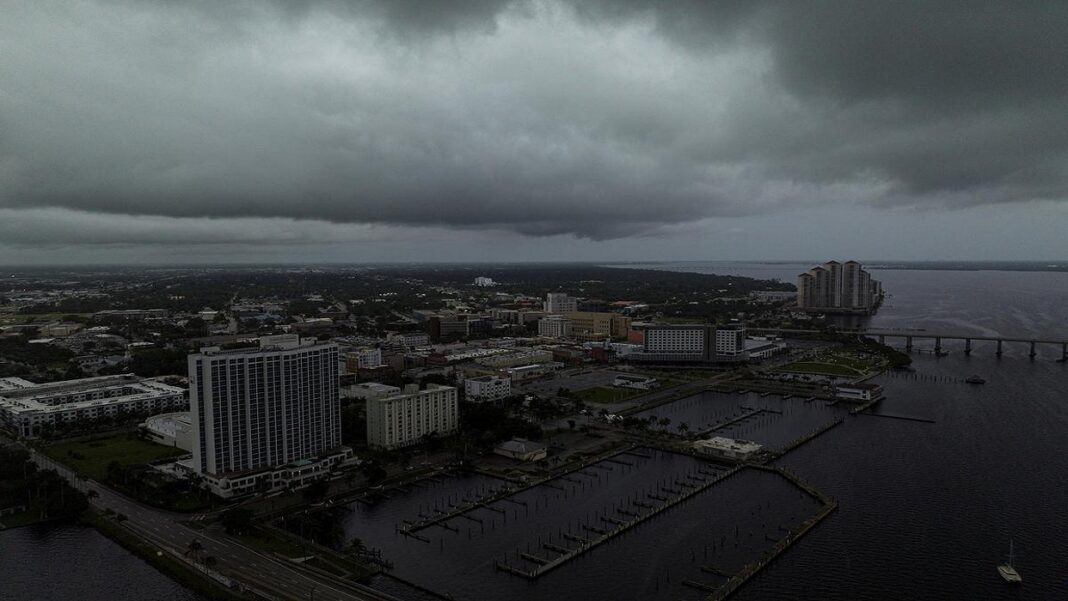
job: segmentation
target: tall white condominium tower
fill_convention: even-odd
[[[338,385],[338,345],[317,343],[315,339],[302,340],[294,335],[261,337],[259,347],[226,350],[206,348],[188,357],[191,414],[194,433],[193,448],[193,467],[197,472],[218,475],[272,467],[310,458],[341,446],[341,427]]]

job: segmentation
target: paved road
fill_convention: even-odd
[[[95,490],[98,496],[89,500],[96,509],[109,509],[128,516],[123,526],[161,549],[181,556],[185,554],[192,540],[199,540],[203,547],[202,556],[214,556],[218,561],[215,571],[267,599],[276,600],[357,601],[397,601],[392,597],[357,584],[313,574],[310,569],[259,552],[223,534],[196,530],[178,522],[197,517],[186,514],[177,514],[145,506],[130,499],[95,481],[79,479],[75,473],[65,466],[31,449],[31,457],[42,468],[55,470],[82,491]]]

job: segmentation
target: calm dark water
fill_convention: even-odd
[[[93,529],[75,526],[32,526],[0,532],[0,600],[21,601],[68,601],[84,600],[117,601],[204,601],[202,597],[184,588]]]
[[[930,418],[935,424],[872,416],[847,416],[843,424],[787,455],[779,463],[839,500],[840,509],[750,583],[735,597],[742,600],[789,599],[869,600],[900,599],[1068,599],[1068,366],[1053,362],[1055,349],[1041,349],[1038,361],[1028,361],[1025,346],[1006,345],[1003,358],[994,358],[992,345],[977,345],[969,358],[951,345],[949,357],[914,354],[915,372],[882,376],[887,395],[880,413]],[[399,522],[494,484],[488,478],[446,478],[374,506],[358,506],[346,518],[345,529],[396,562],[396,576],[465,599],[701,599],[703,594],[680,584],[685,577],[715,583],[699,566],[713,564],[730,570],[762,551],[766,534],[811,515],[813,504],[773,475],[743,472],[533,583],[493,570],[493,559],[511,556],[570,525],[573,529],[611,505],[670,476],[694,469],[695,459],[674,455],[659,456],[584,482],[524,493],[527,505],[500,503],[509,516],[481,509],[482,522],[453,519],[457,532],[438,528],[425,531],[430,544],[395,534]],[[1027,335],[1068,338],[1068,274],[1036,272],[873,270],[891,295],[870,324],[877,327],[943,329],[978,334]],[[91,530],[63,528],[0,532],[0,599],[187,600],[194,596]],[[837,408],[773,397],[714,395],[653,411],[694,428],[736,414],[742,406],[775,408],[784,414],[762,414],[728,434],[776,446],[841,415]],[[791,280],[809,265],[684,264],[649,266]],[[994,567],[1003,560],[1013,538],[1024,585],[1013,590],[999,579]],[[413,601],[429,598],[384,578],[376,585]],[[981,387],[961,383],[960,379],[975,372],[987,379]]]
[[[534,582],[494,569],[497,559],[528,570],[534,566],[517,556],[517,552],[553,558],[541,545],[547,543],[574,547],[565,534],[587,535],[580,524],[605,527],[598,516],[627,517],[613,511],[620,506],[636,509],[631,499],[652,503],[647,494],[661,492],[661,486],[680,488],[673,482],[700,469],[726,471],[724,466],[715,466],[687,456],[642,449],[650,458],[622,454],[619,459],[632,465],[602,462],[612,472],[590,468],[579,474],[527,490],[493,505],[497,510],[478,509],[449,521],[450,529],[435,527],[419,531],[429,542],[400,535],[393,530],[401,522],[472,496],[495,481],[475,476],[449,477],[374,505],[357,504],[343,522],[347,536],[357,536],[395,562],[395,576],[461,600],[506,599],[514,598],[544,601],[571,599],[702,599],[708,594],[682,584],[684,579],[715,583],[722,581],[700,569],[712,565],[733,572],[774,544],[767,538],[781,536],[780,527],[795,526],[815,512],[819,505],[776,474],[752,471],[736,474]]]

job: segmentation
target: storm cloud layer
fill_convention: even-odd
[[[1064,2],[720,2],[582,1],[433,3],[409,1],[150,2],[146,1],[5,2],[0,34],[0,244],[31,245],[68,235],[75,244],[236,244],[392,237],[405,228],[514,232],[528,237],[561,236],[606,240],[653,234],[701,220],[769,215],[801,208],[875,207],[949,211],[977,205],[1058,203],[1068,198],[1068,9]]]

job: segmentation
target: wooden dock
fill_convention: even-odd
[[[782,456],[810,441],[844,422],[844,418],[838,418],[812,432],[793,441],[777,452],[777,456]]]
[[[753,468],[776,473],[786,479],[822,504],[818,512],[795,529],[789,529],[783,537],[762,557],[746,565],[707,597],[705,601],[723,601],[732,595],[754,576],[766,567],[838,508],[837,502],[801,480],[796,476],[780,468],[756,465],[752,465]]]
[[[586,531],[595,533],[599,530],[603,533],[593,538],[586,538],[569,533],[562,533],[563,538],[578,543],[578,546],[546,563],[532,562],[538,564],[532,569],[525,570],[499,561],[495,562],[497,568],[529,579],[534,580],[574,559],[617,536],[709,488],[715,484],[724,480],[744,469],[744,466],[738,466],[724,472],[717,477],[711,478],[699,486],[689,489],[670,500],[658,506],[653,506],[645,513],[616,509],[623,515],[632,515],[633,519],[619,524],[611,529],[605,530],[585,527]]]

